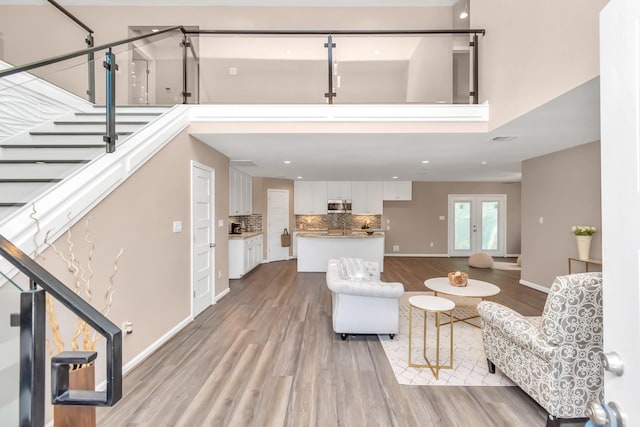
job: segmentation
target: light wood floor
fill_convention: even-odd
[[[260,265],[243,279],[231,281],[231,292],[218,303],[205,311],[192,323],[124,378],[124,399],[113,408],[99,408],[97,423],[101,426],[321,426],[522,426],[545,426],[546,412],[517,387],[402,386],[397,383],[377,336],[350,336],[346,342],[332,332],[330,314],[331,301],[323,273],[297,273],[295,260]],[[384,280],[404,282],[406,291],[425,291],[423,280],[445,275],[448,271],[468,270],[466,259],[389,257],[385,259]],[[500,286],[503,291],[494,299],[527,315],[540,315],[546,295],[518,284],[519,271],[482,270],[473,269],[470,273],[473,278],[488,280]]]

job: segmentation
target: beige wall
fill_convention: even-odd
[[[435,103],[440,102],[451,103],[453,90],[453,61],[452,56],[453,40],[450,36],[432,37],[421,37],[408,66],[407,102]]]
[[[395,254],[447,254],[448,236],[448,194],[507,194],[507,254],[520,254],[520,183],[514,183],[433,182],[413,182],[413,193],[411,201],[384,201],[382,224],[384,230],[388,224],[391,230],[386,231],[385,242],[385,253],[392,254],[392,245],[399,245],[401,250]],[[444,216],[446,220],[439,220],[439,216]],[[433,247],[429,247],[431,242],[435,243]]]
[[[112,272],[114,258],[121,247],[126,249],[119,262],[115,283],[112,308],[108,317],[119,327],[124,321],[132,321],[135,332],[123,338],[123,360],[125,364],[191,315],[190,202],[190,161],[194,160],[215,169],[215,237],[218,248],[227,248],[228,180],[228,159],[184,131],[89,213],[91,238],[96,244],[94,258],[93,304],[102,309],[108,278]],[[226,249],[216,250],[215,265],[222,278],[216,273],[215,294],[228,288],[228,255]],[[76,256],[86,267],[88,248],[83,242],[86,224],[85,218],[72,228]],[[72,288],[74,280],[67,272],[65,266],[49,249],[46,253],[48,269]],[[183,233],[172,233],[172,221],[183,221]],[[55,243],[63,253],[68,253],[64,236]],[[217,228],[218,219],[225,220],[224,227]],[[66,333],[67,346],[71,334]]]
[[[272,178],[255,177],[252,179],[253,191],[252,197],[253,209],[253,213],[262,215],[264,247],[263,259],[268,260],[268,204],[267,200],[268,194],[268,189],[283,189],[289,191],[289,210],[290,214],[289,223],[290,224],[289,231],[295,230],[295,215],[293,214],[294,192],[294,185],[292,180]],[[289,256],[293,255],[291,246],[289,249]]]
[[[577,257],[577,248],[575,239],[569,228],[574,225],[586,225],[598,227],[598,231],[593,237],[590,256],[601,260],[602,248],[601,232],[600,142],[595,142],[524,161],[522,167],[522,280],[546,287],[550,287],[555,276],[568,274],[567,257]],[[543,224],[538,220],[543,217]]]
[[[480,102],[488,100],[491,106],[490,130],[495,128],[569,91],[599,75],[599,64],[598,13],[609,0],[549,0],[531,1],[471,0],[471,28],[486,28],[486,35],[480,38]]]

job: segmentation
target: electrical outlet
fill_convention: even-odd
[[[222,275],[222,271],[220,269],[218,272],[218,279],[221,279]]]
[[[132,334],[133,332],[133,323],[130,321],[126,321],[122,323],[122,331],[125,332],[126,335]]]
[[[393,245],[393,252],[399,252],[400,248],[399,250],[399,245]]]
[[[430,242],[430,247],[434,247],[434,242]]]

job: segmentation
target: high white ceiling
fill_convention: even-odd
[[[421,134],[347,133],[249,134],[245,133],[196,135],[203,141],[233,160],[251,160],[256,166],[233,166],[253,176],[311,180],[391,180],[395,176],[401,180],[424,181],[484,181],[513,182],[521,180],[521,161],[567,148],[595,141],[600,139],[599,94],[599,80],[597,78],[489,133],[425,133]],[[496,136],[513,136],[518,137],[508,142],[492,142]]]

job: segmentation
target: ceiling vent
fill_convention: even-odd
[[[230,160],[231,166],[242,167],[253,167],[257,166],[253,161],[249,160]]]
[[[496,136],[489,141],[494,142],[508,142],[517,139],[517,136]]]

